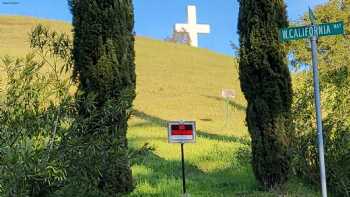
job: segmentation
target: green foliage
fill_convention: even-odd
[[[128,156],[128,148],[126,136],[127,124],[135,94],[136,79],[134,59],[134,38],[133,29],[134,21],[132,0],[92,0],[84,1],[72,0],[70,3],[73,15],[74,37],[74,48],[73,52],[74,62],[74,79],[80,82],[77,95],[77,104],[79,117],[70,141],[74,147],[78,147],[70,155],[74,161],[70,164],[72,172],[79,174],[76,178],[83,177],[82,182],[90,184],[92,188],[97,188],[106,194],[112,195],[131,192],[133,188],[132,177]]]
[[[238,26],[240,37],[240,53],[239,72],[242,90],[248,103],[246,116],[246,120],[252,140],[252,162],[254,173],[258,181],[266,190],[286,182],[290,166],[290,156],[288,136],[293,132],[292,123],[290,116],[292,97],[291,79],[285,58],[286,54],[284,49],[278,39],[278,30],[288,25],[285,5],[283,1],[278,1],[264,0],[260,1],[250,0],[240,0],[239,24]]]
[[[350,46],[350,13],[350,0],[343,0],[343,6],[340,5],[338,0],[332,0],[325,4],[315,8],[315,14],[317,19],[316,23],[326,23],[338,21],[343,21],[345,25],[345,35],[322,37],[318,39],[318,50],[319,68],[323,74],[329,71],[336,70],[344,66],[350,67],[346,62],[350,62],[350,58],[348,54],[350,53],[349,44]],[[306,64],[311,65],[311,48],[308,39],[303,40],[295,41],[289,43],[290,47],[290,52],[293,53],[294,58],[291,63],[294,67],[298,68],[302,67]],[[308,14],[305,14],[302,20],[302,24],[294,24],[297,25],[301,25],[310,24]]]
[[[60,139],[67,133],[67,128],[71,121],[72,97],[68,94],[72,84],[65,76],[65,72],[59,72],[64,64],[57,61],[65,62],[68,65],[69,56],[61,57],[53,50],[55,46],[51,48],[46,47],[54,43],[60,43],[67,40],[59,38],[60,34],[50,32],[42,26],[38,26],[33,31],[31,38],[31,45],[35,52],[28,55],[24,58],[13,59],[9,57],[3,57],[1,65],[1,70],[6,73],[6,77],[2,81],[3,84],[1,93],[0,110],[0,196],[46,196],[58,189],[67,176],[64,164],[60,159],[61,152],[59,150]],[[38,47],[36,40],[43,35],[42,32],[48,33],[42,39],[48,42]],[[70,50],[59,45],[59,49]]]
[[[328,187],[332,192],[338,196],[350,196],[350,170],[349,166],[350,160],[350,110],[348,106],[350,105],[350,79],[348,75],[342,83],[335,86],[328,83],[326,79],[322,78],[323,84],[321,87],[323,112],[324,117],[323,121],[325,144],[325,150],[326,170]],[[319,185],[319,166],[318,151],[314,110],[313,89],[309,87],[312,82],[311,76],[306,76],[306,80],[298,79],[306,84],[297,89],[296,94],[296,100],[294,106],[294,111],[296,131],[296,135],[294,138],[295,155],[294,160],[294,171],[313,183]],[[349,76],[349,71],[347,70],[341,70],[335,75],[344,75],[345,71]]]
[[[239,163],[241,166],[245,166],[250,165],[250,164],[252,161],[252,152],[250,147],[252,146],[251,143],[251,141],[247,139],[244,137],[245,138],[240,138],[239,140],[242,145],[240,146],[235,154],[236,159]]]
[[[350,67],[348,54],[350,53],[349,25],[350,15],[350,0],[345,0],[340,6],[337,1],[331,1],[324,5],[317,7],[316,12],[318,22],[329,22],[343,20],[345,24],[346,35],[342,36],[324,37],[319,39],[318,43],[319,47],[319,61],[323,123],[325,144],[325,152],[327,185],[329,190],[335,196],[350,196],[350,170],[349,166],[350,160],[350,87]],[[296,134],[294,138],[295,155],[294,160],[295,172],[316,185],[319,185],[319,164],[316,133],[313,90],[311,73],[307,69],[303,72],[299,72],[297,77],[298,85],[295,92],[295,100],[293,112],[295,117]],[[291,51],[295,57],[292,62],[297,68],[301,65],[309,64],[310,60],[309,41],[301,41],[290,43]]]

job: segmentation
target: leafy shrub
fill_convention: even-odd
[[[321,74],[322,84],[321,88],[322,92],[323,121],[325,148],[326,171],[327,179],[327,186],[334,196],[350,196],[350,117],[350,80],[348,68],[344,67],[338,70]],[[317,140],[317,136],[316,132],[313,93],[311,76],[306,74],[304,84],[298,88],[295,94],[294,112],[295,118],[296,134],[294,137],[294,172],[302,176],[312,183],[319,184],[320,180],[319,173],[319,162]]]
[[[246,136],[238,138],[238,142],[240,143],[240,147],[238,149],[235,153],[235,160],[237,160],[239,165],[244,166],[251,165],[252,157],[251,144],[251,140]]]
[[[349,26],[345,24],[345,35],[322,39],[318,39],[318,65],[320,74],[322,110],[324,134],[327,187],[332,196],[350,196],[350,141],[349,137],[350,133],[350,79],[349,48],[350,44],[349,33]],[[297,133],[294,139],[295,148],[294,167],[294,172],[301,175],[311,182],[318,185],[320,181],[319,176],[318,150],[317,143],[316,128],[315,124],[316,120],[315,116],[312,84],[313,84],[311,73],[304,65],[310,65],[310,44],[308,40],[300,40],[289,43],[292,61],[290,65],[305,71],[300,78],[296,79],[294,84],[297,89],[295,92],[294,113]],[[317,17],[317,23],[321,23],[341,20],[348,21],[350,16],[350,11],[349,0],[342,1],[329,1],[315,8],[315,13]],[[308,12],[300,19],[308,25]]]
[[[31,46],[34,52],[23,58],[18,58],[2,57],[1,70],[6,75],[1,78],[0,123],[0,196],[46,196],[60,188],[67,175],[65,163],[61,161],[60,140],[65,136],[72,121],[71,115],[74,108],[73,103],[73,97],[68,93],[72,92],[72,83],[63,68],[68,66],[70,57],[63,54],[62,50],[69,51],[70,43],[67,36],[55,32],[51,32],[46,28],[39,25],[33,31],[31,35]]]

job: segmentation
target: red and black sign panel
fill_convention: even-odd
[[[168,136],[169,142],[176,143],[193,143],[195,140],[195,122],[193,121],[174,121],[168,123]]]

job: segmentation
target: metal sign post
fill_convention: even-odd
[[[186,193],[186,183],[185,174],[185,170],[184,155],[184,147],[183,149],[184,143],[181,143],[181,152],[182,168],[182,175],[183,191],[184,196]]]
[[[317,52],[317,38],[323,36],[327,36],[344,34],[344,22],[342,21],[332,23],[316,24],[316,18],[311,9],[309,9],[309,17],[311,22],[311,26],[292,27],[280,29],[280,38],[282,42],[291,40],[295,40],[307,38],[310,38],[312,51],[312,61],[313,71],[314,89],[315,101],[317,121],[317,129],[318,145],[319,153],[320,173],[321,189],[323,197],[327,197],[326,171],[325,170],[324,145],[323,138],[321,109],[320,94],[318,67]]]
[[[318,36],[314,35],[309,39],[311,40],[312,56],[313,74],[314,84],[315,106],[316,106],[317,126],[318,145],[319,151],[320,172],[320,176],[322,195],[323,197],[327,197],[326,175],[325,169],[324,148],[323,138],[322,119],[321,108],[320,97],[320,93],[318,73],[318,69],[317,48],[317,37]]]
[[[168,122],[168,141],[171,143],[180,143],[181,145],[181,153],[182,173],[182,181],[183,195],[185,196],[187,195],[186,190],[185,166],[184,149],[184,144],[187,143],[194,143],[196,134],[195,133],[196,129],[194,121],[170,121],[172,122]]]

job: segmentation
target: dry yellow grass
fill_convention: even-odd
[[[147,114],[166,120],[188,119],[197,121],[198,128],[212,133],[233,134],[240,135],[246,132],[244,124],[244,111],[245,101],[239,87],[239,82],[235,60],[231,57],[218,54],[205,49],[199,49],[182,45],[164,42],[141,37],[137,37],[136,41],[137,89],[137,97],[135,101],[135,108]],[[29,17],[15,16],[0,16],[0,57],[6,55],[18,57],[23,56],[30,51],[28,40],[28,34],[34,26],[40,23],[45,25],[59,32],[65,32],[71,34],[71,25],[64,22],[38,19]],[[224,127],[225,116],[224,111],[225,107],[224,102],[221,97],[221,91],[223,88],[228,89],[233,89],[237,93],[236,97],[231,103],[230,123]]]

